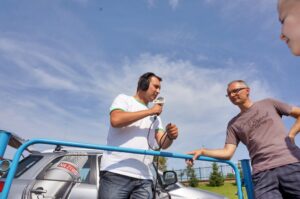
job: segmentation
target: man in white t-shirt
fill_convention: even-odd
[[[173,140],[177,138],[178,132],[176,125],[169,123],[164,130],[161,120],[159,116],[163,109],[163,104],[154,104],[150,109],[147,104],[155,100],[160,92],[162,79],[153,73],[149,72],[142,75],[139,79],[136,94],[132,96],[121,94],[116,97],[110,108],[110,126],[107,139],[107,145],[112,146],[141,149],[146,150],[158,148],[166,149],[172,144]],[[153,177],[150,168],[152,163],[153,157],[148,155],[140,155],[128,153],[115,152],[105,151],[101,161],[100,183],[99,198],[104,199],[153,199]]]

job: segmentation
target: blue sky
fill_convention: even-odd
[[[167,150],[182,153],[203,146],[210,148],[223,148],[227,123],[238,111],[225,96],[227,83],[234,79],[245,79],[251,85],[252,99],[257,100],[267,97],[274,97],[292,104],[299,106],[299,58],[292,56],[284,43],[279,39],[280,25],[277,17],[275,0],[230,0],[226,1],[208,0],[136,0],[129,1],[87,0],[43,0],[2,0],[0,8],[0,128],[14,132],[27,139],[34,138],[62,139],[97,144],[105,144],[108,127],[109,106],[116,95],[123,93],[130,95],[135,94],[137,79],[142,73],[150,71],[155,72],[163,78],[161,96],[165,96],[166,102],[162,118],[165,123],[171,122],[177,124],[180,130],[180,135],[175,144]],[[247,150],[241,144],[232,161],[248,158]],[[183,162],[176,164],[170,159],[168,168],[181,168],[185,166]],[[285,120],[288,127],[294,120]]]

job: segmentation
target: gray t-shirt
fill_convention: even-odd
[[[290,140],[287,136],[287,131],[282,120],[282,116],[290,114],[292,107],[289,105],[273,99],[265,99],[254,103],[246,112],[241,112],[228,123],[226,140],[226,144],[232,144],[237,145],[240,141],[247,146],[251,159],[253,174],[270,169],[297,162],[300,162],[300,150],[296,145],[292,144]]]

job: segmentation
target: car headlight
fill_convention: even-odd
[[[0,160],[0,171],[4,172],[8,171],[11,163],[9,160]]]

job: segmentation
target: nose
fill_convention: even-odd
[[[159,95],[160,92],[160,88],[157,88],[156,91]]]

